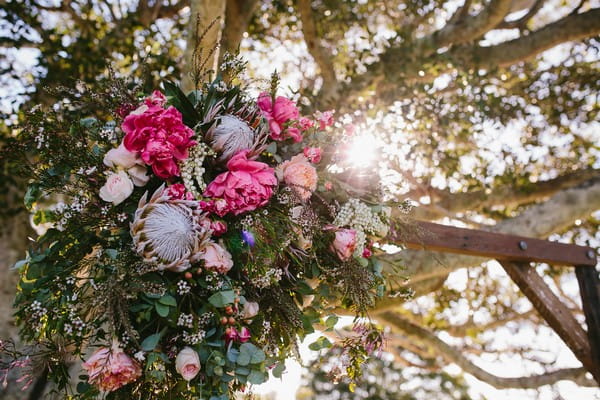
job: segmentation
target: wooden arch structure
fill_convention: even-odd
[[[597,262],[596,251],[589,247],[554,242],[530,238],[448,226],[427,222],[417,222],[418,228],[400,239],[408,248],[486,257],[497,260],[546,322],[562,339],[600,386],[600,279],[596,267]],[[530,263],[545,263],[553,265],[573,266],[578,281],[587,330],[583,328],[570,311],[552,291]]]

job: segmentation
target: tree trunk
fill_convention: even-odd
[[[18,277],[17,271],[11,269],[15,262],[25,257],[25,252],[27,244],[27,237],[33,234],[29,221],[29,215],[24,209],[9,218],[3,218],[0,228],[0,270],[3,278],[0,283],[0,340],[12,339],[17,344],[19,344],[18,331],[14,323],[13,314],[13,305]],[[0,387],[0,397],[4,400],[22,400],[28,396],[21,389],[22,384],[15,382],[18,377],[18,370],[9,376],[7,388]],[[4,195],[9,209],[19,209],[22,202],[22,194],[21,190],[14,188]]]
[[[195,85],[193,76],[198,65],[198,61],[204,64],[204,70],[211,70],[216,71],[218,66],[219,54],[219,44],[221,40],[222,31],[224,24],[224,17],[226,4],[226,0],[190,0],[190,6],[191,10],[190,19],[188,27],[186,48],[184,52],[183,65],[182,69],[183,73],[181,85],[184,92],[192,91]],[[199,36],[214,22],[216,23],[209,29],[199,42]],[[198,53],[194,54],[195,48],[198,48]]]

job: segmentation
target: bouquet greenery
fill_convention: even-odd
[[[315,329],[332,330],[343,308],[356,316],[355,339],[340,342],[346,356],[339,372],[355,378],[365,357],[382,346],[383,334],[364,317],[378,296],[383,296],[385,287],[376,239],[387,236],[391,208],[382,202],[380,183],[372,176],[357,189],[350,184],[353,161],[343,154],[352,137],[352,129],[336,129],[332,110],[302,117],[295,102],[278,94],[278,78],[274,76],[267,89],[255,95],[236,77],[244,65],[230,60],[216,79],[198,84],[195,90],[185,95],[175,84],[165,81],[162,89],[146,95],[122,79],[111,78],[96,92],[84,88],[71,94],[75,102],[100,104],[109,117],[64,117],[55,111],[31,110],[20,138],[23,152],[29,152],[26,168],[32,179],[24,201],[33,210],[35,223],[45,229],[18,266],[21,274],[16,305],[22,336],[37,346],[49,375],[68,398],[87,399],[228,399],[236,392],[283,373],[285,359],[297,354],[297,342]],[[81,365],[82,374],[75,393],[70,393],[68,364]],[[311,345],[314,350],[332,346],[324,336]]]

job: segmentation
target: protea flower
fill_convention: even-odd
[[[160,270],[168,269],[178,272],[188,269],[208,243],[211,235],[210,221],[199,207],[197,202],[185,200],[173,200],[165,194],[162,185],[147,202],[148,193],[140,200],[133,222],[130,226],[130,230],[136,252],[147,262],[157,264]]]
[[[213,150],[220,154],[219,161],[226,162],[236,153],[243,150],[252,148],[255,142],[255,133],[248,123],[237,116],[227,114],[217,117],[217,123],[208,131],[208,138]]]

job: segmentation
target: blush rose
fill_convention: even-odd
[[[193,349],[189,347],[184,347],[178,354],[175,361],[176,367],[176,371],[187,381],[189,381],[196,377],[199,372],[201,367],[199,357],[197,352]]]

